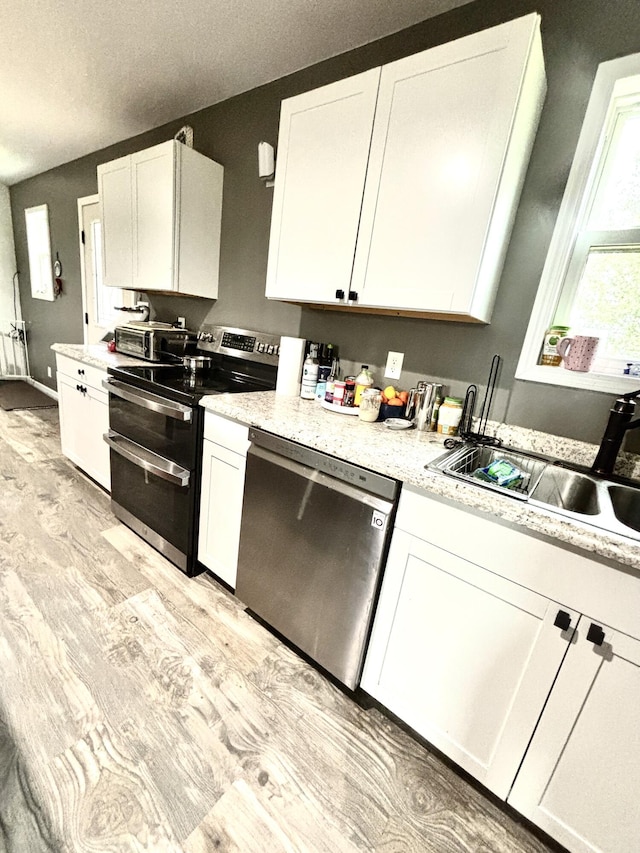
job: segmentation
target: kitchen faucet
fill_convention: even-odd
[[[616,399],[610,411],[609,419],[595,460],[591,469],[595,474],[611,474],[626,431],[640,427],[640,418],[630,420],[635,412],[635,399],[640,397],[640,389],[623,395]]]

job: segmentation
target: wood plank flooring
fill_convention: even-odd
[[[189,580],[113,517],[107,496],[60,454],[57,409],[0,412],[0,853],[147,851],[206,853],[210,851],[326,853],[428,851],[435,853],[541,853],[550,849],[376,709],[361,708],[245,613],[237,601],[208,575]]]

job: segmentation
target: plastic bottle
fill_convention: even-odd
[[[355,387],[354,406],[359,406],[362,394],[365,389],[373,386],[373,377],[367,365],[362,364],[360,372],[355,379]]]
[[[317,355],[318,347],[316,343],[311,343],[309,353],[305,359],[303,366],[302,379],[300,397],[304,399],[315,399],[318,374],[318,362]]]

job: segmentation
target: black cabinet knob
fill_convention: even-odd
[[[76,390],[81,391],[81,387],[83,387],[79,384],[76,385]]]
[[[601,646],[603,643],[605,638],[605,634],[601,626],[591,623],[591,624],[587,633],[587,641],[591,642],[596,645]]]
[[[569,629],[571,625],[571,617],[569,613],[563,610],[559,610],[554,621],[554,626],[559,627],[563,632]]]
[[[357,301],[358,297],[358,293],[354,290],[350,290],[349,293],[349,301],[353,301],[353,302]]]
[[[340,300],[344,299],[344,290],[340,289],[337,289],[335,293],[335,298]]]

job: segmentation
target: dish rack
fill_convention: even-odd
[[[514,497],[526,500],[537,485],[548,462],[525,453],[484,445],[465,445],[455,453],[449,454],[439,462],[434,463],[433,467],[449,475],[501,493],[507,492]],[[523,482],[515,486],[502,485],[481,479],[474,475],[475,471],[486,467],[499,460],[505,460],[520,470],[524,476]]]

